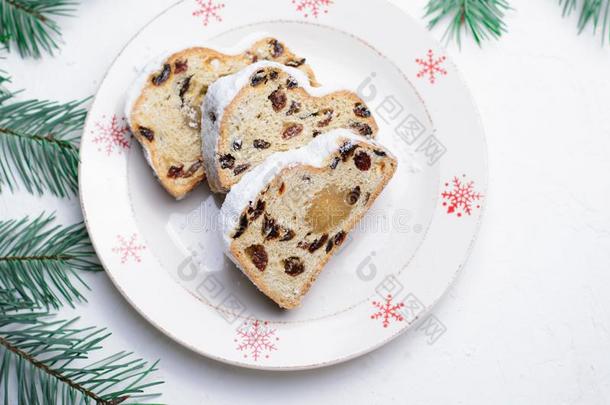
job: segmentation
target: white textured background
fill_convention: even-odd
[[[313,401],[359,404],[610,404],[610,113],[610,46],[603,48],[588,34],[576,35],[576,15],[565,21],[555,0],[510,0],[515,9],[506,19],[510,32],[500,42],[487,42],[481,50],[467,41],[461,52],[453,44],[447,50],[462,72],[480,110],[489,146],[490,192],[486,200],[486,215],[480,236],[463,275],[434,312],[449,330],[431,347],[421,333],[407,333],[381,349],[349,363],[314,371],[279,373],[243,370],[199,357],[171,342],[136,314],[102,273],[87,278],[93,290],[86,295],[90,302],[64,314],[82,316],[82,324],[108,326],[114,333],[106,347],[110,351],[133,348],[141,357],[162,359],[163,401],[172,404],[211,404],[256,403],[309,404]],[[175,0],[83,0],[77,18],[61,20],[65,43],[56,58],[22,61],[16,55],[1,63],[13,74],[14,88],[26,88],[22,96],[66,100],[93,95],[113,58],[136,31]],[[15,217],[44,210],[57,212],[61,221],[71,223],[80,219],[78,202],[3,193],[0,197],[0,218]],[[425,0],[394,1],[413,16],[422,17]],[[441,37],[442,28],[432,34]]]

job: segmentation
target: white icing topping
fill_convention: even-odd
[[[336,152],[347,139],[380,147],[378,142],[364,138],[345,129],[336,129],[313,139],[308,145],[285,152],[278,152],[268,157],[264,162],[245,174],[237,184],[233,186],[222,205],[220,214],[222,235],[225,254],[233,260],[230,251],[231,237],[234,233],[237,226],[242,212],[275,177],[284,168],[297,165],[308,165],[321,168],[329,156]]]
[[[220,126],[226,109],[237,95],[244,87],[249,85],[250,77],[258,70],[269,67],[273,67],[283,71],[295,78],[299,85],[309,94],[316,97],[322,97],[340,89],[331,86],[315,87],[311,86],[308,76],[300,70],[274,62],[262,61],[251,65],[234,74],[223,77],[214,82],[209,88],[202,104],[202,149],[206,173],[210,182],[215,184],[217,188],[220,188],[215,160],[220,134]],[[216,118],[214,123],[210,117],[212,112]]]

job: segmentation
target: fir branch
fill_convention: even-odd
[[[435,27],[443,20],[448,19],[450,20],[443,37],[447,42],[454,38],[460,47],[462,31],[470,32],[476,43],[480,46],[482,41],[492,38],[499,39],[501,35],[507,31],[506,26],[503,20],[505,11],[509,10],[510,6],[507,0],[429,0],[426,9],[425,18],[430,18],[428,25],[429,30]]]
[[[163,383],[159,381],[146,382],[157,369],[158,361],[151,364],[141,359],[134,359],[132,353],[120,352],[79,368],[75,363],[88,359],[91,353],[102,348],[102,343],[110,334],[103,329],[93,328],[78,328],[74,326],[76,319],[65,321],[48,321],[49,316],[18,313],[4,315],[5,322],[0,324],[0,388],[3,392],[4,403],[9,403],[9,388],[17,384],[17,395],[18,403],[53,405],[92,404],[135,404],[142,399],[159,394],[145,394],[146,389]]]
[[[610,42],[610,0],[559,0],[559,4],[563,9],[563,16],[567,18],[580,4],[580,9],[579,18],[577,23],[578,33],[581,34],[588,26],[592,26],[594,35],[600,30],[601,42],[603,46],[607,38]]]
[[[78,132],[84,124],[86,112],[82,107],[88,99],[62,104],[50,101],[29,100],[0,103],[0,191],[3,184],[13,191],[17,186],[17,177],[20,181],[30,193],[42,194],[45,189],[60,197],[65,197],[76,194],[78,187]]]
[[[52,54],[59,47],[57,42],[61,34],[60,28],[54,19],[56,17],[72,15],[78,2],[67,0],[0,0],[0,41],[10,50],[11,45],[15,44],[22,57],[32,56],[38,58],[43,51]]]
[[[87,301],[80,292],[81,288],[90,289],[79,275],[78,271],[99,271],[101,267],[95,260],[95,254],[83,223],[66,226],[52,225],[55,219],[53,215],[43,214],[33,219],[27,217],[20,220],[12,220],[0,221],[0,290],[12,291],[14,296],[21,300],[30,301],[41,306],[58,308],[64,302],[72,306],[75,301]]]

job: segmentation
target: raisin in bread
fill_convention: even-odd
[[[346,130],[336,130],[314,140],[305,147],[275,154],[247,174],[235,185],[227,196],[221,210],[225,252],[261,291],[283,308],[290,309],[298,306],[326,263],[344,241],[348,234],[370,207],[394,174],[397,164],[396,159],[385,149],[375,142],[353,134]]]
[[[365,103],[353,92],[343,90],[331,92],[328,88],[310,86],[306,76],[298,70],[271,62],[258,62],[233,75],[224,77],[211,85],[203,103],[202,127],[204,161],[210,187],[215,192],[227,192],[247,172],[273,153],[298,148],[308,143],[314,138],[334,129],[347,128],[358,134],[368,137],[374,137],[377,131],[377,125]]]
[[[273,38],[266,38],[256,42],[246,51],[237,55],[227,55],[211,49],[196,47],[183,50],[149,64],[133,87],[126,108],[126,115],[133,134],[142,145],[148,161],[165,189],[176,198],[182,198],[205,178],[200,135],[201,112],[200,107],[204,96],[210,84],[222,76],[232,74],[259,60],[272,60],[298,68],[316,85],[315,79],[312,71],[303,58],[294,54],[281,42]]]

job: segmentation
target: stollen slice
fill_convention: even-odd
[[[271,62],[258,62],[235,74],[221,78],[210,86],[203,104],[202,129],[204,162],[211,190],[215,192],[226,192],[241,179],[244,174],[255,167],[275,152],[298,148],[334,129],[345,128],[365,137],[374,138],[377,131],[377,125],[365,103],[353,92],[345,90],[334,91],[326,87],[311,87],[306,75],[299,70]]]
[[[221,209],[222,235],[226,254],[262,292],[283,308],[289,309],[297,307],[329,259],[335,254],[350,232],[371,206],[393,176],[398,163],[390,152],[375,142],[353,134],[347,130],[335,130],[315,139],[305,147],[275,154],[246,174],[229,192]]]
[[[201,152],[201,103],[210,85],[220,77],[232,74],[259,60],[271,60],[292,66],[301,72],[315,85],[315,79],[312,71],[303,58],[292,53],[284,43],[274,38],[269,37],[256,41],[247,51],[234,55],[228,55],[209,48],[197,47],[185,49],[149,63],[131,89],[127,101],[125,114],[132,132],[142,146],[148,161],[163,187],[174,197],[180,199],[205,179],[204,164]]]

